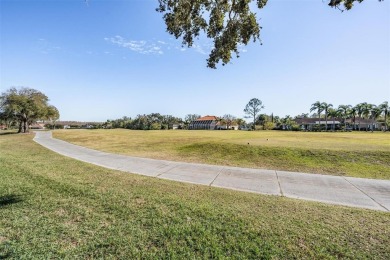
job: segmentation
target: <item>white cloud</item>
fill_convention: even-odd
[[[247,46],[243,44],[239,44],[238,47],[238,51],[244,53],[248,52],[246,51],[248,50],[244,47]]]
[[[195,51],[203,55],[209,54],[208,53],[209,51],[205,49],[208,49],[208,46],[206,45],[197,44],[193,44],[192,47]]]
[[[54,45],[49,41],[43,38],[39,38],[36,42],[36,50],[43,54],[47,54],[58,51],[60,51],[63,49],[59,46],[56,46]]]
[[[181,46],[178,40],[170,37],[167,41],[159,40],[133,40],[127,39],[119,35],[112,37],[107,37],[103,39],[110,43],[130,50],[136,52],[140,54],[151,55],[161,55],[167,52],[175,50],[182,52],[186,51],[187,49],[191,49],[198,53],[204,55],[208,55],[211,51],[213,46],[211,42],[198,42],[193,44],[191,48]],[[247,51],[241,48],[242,53]]]
[[[165,43],[158,41],[155,43],[151,43],[144,40],[137,41],[135,40],[128,40],[118,35],[117,36],[109,38],[104,38],[104,41],[105,40],[119,46],[141,54],[155,54],[159,55],[163,54],[163,52],[160,45]]]

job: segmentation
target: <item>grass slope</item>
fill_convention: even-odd
[[[32,135],[0,135],[0,258],[65,258],[69,259],[92,258],[215,258],[290,259],[294,258],[313,259],[334,258],[371,259],[390,259],[390,214],[381,212],[315,203],[272,196],[265,196],[168,181],[109,170],[60,156],[31,141]]]
[[[390,136],[386,133],[368,133],[364,132],[342,133],[325,133],[266,131],[251,132],[245,131],[134,131],[120,129],[116,130],[70,130],[53,132],[55,137],[80,145],[109,152],[150,158],[224,165],[306,172],[357,177],[381,179],[390,179]]]

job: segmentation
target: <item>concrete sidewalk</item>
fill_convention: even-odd
[[[218,166],[141,158],[107,153],[71,144],[64,141],[52,138],[51,132],[37,132],[34,141],[55,152],[75,159],[111,169],[165,179],[224,188],[264,194],[283,196],[287,197],[328,203],[390,212],[390,181],[313,174],[233,167]]]

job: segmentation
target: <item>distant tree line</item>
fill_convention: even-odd
[[[61,122],[55,125],[60,115],[58,109],[48,103],[49,99],[46,95],[37,90],[29,88],[11,88],[0,95],[0,126],[6,126],[8,128],[17,127],[19,132],[25,133],[29,131],[29,126],[37,121],[46,122],[45,127],[52,129],[66,126],[72,128],[87,128],[91,129],[104,128],[122,128],[136,130],[151,130],[188,129],[189,124],[193,121],[201,117],[199,114],[187,114],[184,119],[170,115],[163,115],[159,113],[144,114],[140,114],[133,118],[125,116],[119,119],[109,120],[103,123]],[[302,130],[297,119],[312,118],[317,118],[318,125],[314,126],[312,130],[316,131],[341,130],[346,130],[351,127],[354,130],[362,130],[361,122],[365,121],[367,125],[367,119],[371,124],[370,130],[374,130],[374,123],[382,125],[384,131],[389,130],[389,124],[390,108],[387,100],[379,105],[370,104],[366,102],[360,103],[354,106],[350,105],[340,105],[336,108],[331,104],[324,102],[317,101],[311,105],[310,110],[314,114],[305,113],[292,117],[289,115],[282,117],[264,114],[259,113],[264,107],[262,101],[256,98],[252,98],[245,107],[243,111],[252,122],[248,123],[243,119],[230,114],[226,114],[218,118],[219,125],[224,125],[226,129],[231,129],[231,126],[239,126],[239,129],[256,130],[290,130],[297,131]],[[336,128],[336,121],[342,122],[342,129],[339,122]],[[330,129],[328,122],[333,126]],[[368,131],[367,126],[364,129]]]
[[[325,121],[325,126],[318,125],[313,128],[314,131],[327,131],[330,124],[334,123],[330,130],[346,130],[348,126],[356,130],[361,130],[360,122],[365,119],[370,119],[374,123],[380,123],[386,132],[388,130],[390,109],[387,101],[377,105],[365,103],[360,103],[355,106],[347,105],[341,105],[336,108],[331,104],[317,101],[311,105],[310,110],[314,114],[303,113],[294,117],[289,115],[282,117],[260,113],[264,106],[261,100],[256,98],[252,98],[245,107],[243,111],[252,122],[248,123],[243,119],[230,114],[226,114],[218,118],[219,123],[226,126],[225,129],[230,129],[231,126],[238,125],[241,129],[254,130],[287,130],[298,131],[302,130],[296,119],[309,118],[316,118],[321,121]],[[183,119],[169,115],[162,115],[158,113],[154,113],[147,115],[138,115],[133,119],[129,117],[113,120],[107,120],[102,126],[105,128],[124,128],[138,130],[149,130],[172,129],[175,124],[180,129],[188,129],[188,125],[193,121],[201,117],[199,114],[189,114]],[[335,123],[336,119],[343,122],[343,129],[336,129]],[[350,123],[347,123],[347,119],[350,119]]]
[[[153,130],[172,129],[174,124],[179,124],[183,122],[180,118],[169,115],[162,115],[158,113],[152,113],[150,114],[138,115],[133,119],[130,117],[124,116],[123,118],[112,120],[107,120],[103,125],[104,128],[123,128],[137,130]]]

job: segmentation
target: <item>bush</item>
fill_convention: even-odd
[[[263,127],[265,131],[266,130],[270,130],[274,129],[276,125],[274,124],[276,123],[270,122],[266,122]]]

